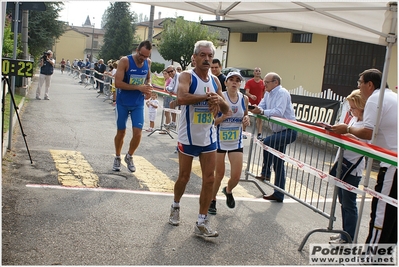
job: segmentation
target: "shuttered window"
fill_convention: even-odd
[[[325,63],[323,82],[323,91],[329,88],[338,94],[345,97],[351,93],[351,91],[357,88],[357,81],[360,73],[367,69],[376,68],[382,71],[384,63],[386,50],[385,46],[378,45],[355,41],[341,38],[331,37],[329,35],[328,40]]]
[[[241,42],[257,42],[258,34],[256,33],[242,33],[241,36]]]
[[[292,36],[292,43],[312,43],[312,33],[293,33]]]

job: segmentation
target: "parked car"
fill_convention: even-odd
[[[228,73],[231,72],[239,72],[244,79],[244,80],[241,84],[240,92],[245,93],[244,89],[245,87],[245,83],[250,79],[254,77],[254,71],[253,69],[237,67],[229,67],[222,69],[222,73],[227,76]]]

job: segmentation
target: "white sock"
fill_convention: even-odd
[[[176,208],[180,208],[180,203],[178,202],[173,202],[173,207]]]
[[[204,223],[205,219],[206,221],[207,215],[199,214],[198,217],[198,224],[200,224]]]

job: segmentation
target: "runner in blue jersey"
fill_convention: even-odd
[[[202,188],[200,194],[200,205],[199,209],[198,220],[194,228],[195,234],[208,237],[215,237],[219,234],[210,228],[209,222],[207,218],[208,208],[211,201],[216,160],[216,130],[214,126],[214,118],[220,110],[224,115],[229,112],[229,107],[222,94],[221,84],[216,76],[210,74],[209,69],[215,53],[215,48],[212,42],[203,40],[196,43],[194,49],[193,59],[195,63],[195,68],[191,71],[182,72],[179,77],[179,83],[177,93],[177,105],[181,105],[181,113],[179,122],[178,137],[179,161],[179,174],[174,189],[174,201],[172,205],[169,219],[169,223],[177,226],[180,222],[180,201],[190,177],[192,166],[193,158],[199,156],[202,173]]]
[[[123,57],[120,59],[115,76],[115,86],[117,89],[116,106],[115,110],[116,114],[117,133],[114,139],[115,149],[115,156],[113,168],[114,171],[120,171],[121,159],[121,152],[126,131],[126,125],[128,117],[130,116],[132,123],[133,136],[130,142],[128,152],[124,158],[128,168],[131,172],[135,172],[136,168],[133,162],[133,155],[140,143],[144,121],[144,100],[149,99],[153,88],[150,83],[151,71],[150,72],[151,62],[150,57],[152,46],[151,41],[142,41],[136,49],[136,54]]]

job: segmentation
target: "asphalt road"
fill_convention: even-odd
[[[328,225],[327,219],[288,198],[282,203],[274,203],[263,200],[260,191],[251,183],[241,182],[235,193],[237,201],[235,210],[227,208],[223,194],[218,199],[218,215],[210,217],[211,226],[219,232],[218,238],[199,238],[192,233],[198,212],[198,195],[201,185],[199,163],[195,160],[191,179],[181,202],[181,224],[177,228],[168,224],[170,206],[173,200],[173,184],[177,177],[178,163],[175,152],[176,140],[157,132],[150,136],[144,131],[141,144],[134,157],[137,169],[133,175],[123,166],[120,174],[112,171],[114,152],[113,140],[116,130],[113,106],[89,86],[84,86],[67,74],[61,74],[57,71],[52,78],[49,101],[35,99],[36,77],[21,111],[22,124],[33,163],[31,164],[18,124],[13,137],[12,148],[3,159],[2,172],[2,265],[309,265],[309,243],[327,243],[329,233],[312,234],[301,253],[297,249],[307,233],[315,229],[325,229]],[[364,240],[367,229],[369,203],[366,203],[365,219],[362,223],[359,240]],[[132,132],[128,130],[123,149],[125,154]],[[337,220],[335,224],[338,230],[341,224],[339,209],[337,209]],[[268,194],[272,189],[264,184],[260,185]],[[158,111],[156,126],[160,125],[160,111]]]

